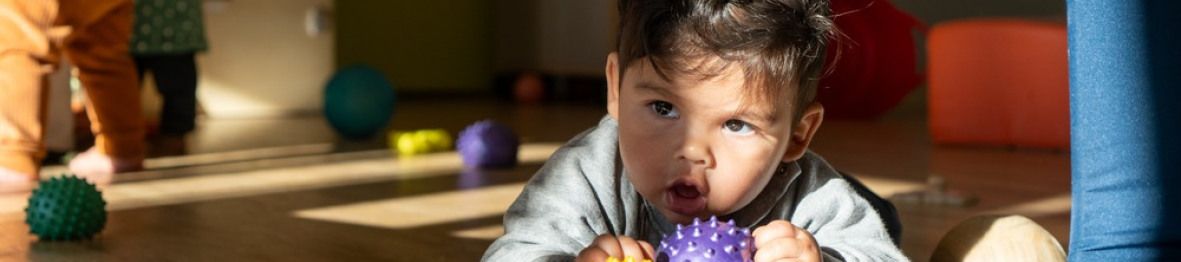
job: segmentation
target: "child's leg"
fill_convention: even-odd
[[[106,1],[72,0],[62,0],[61,21],[73,26],[73,31],[64,41],[65,54],[79,70],[79,78],[86,90],[90,103],[89,114],[96,139],[94,148],[76,158],[71,164],[71,170],[84,176],[100,173],[108,174],[141,169],[144,155],[144,127],[136,69],[128,50],[134,7],[131,0]]]
[[[150,67],[147,66],[151,63],[146,59],[139,57],[133,56],[133,62],[135,65],[136,70],[137,78],[136,78],[142,89],[143,79],[144,75],[149,71],[150,71]]]
[[[46,89],[44,84],[45,66],[51,63],[49,43],[46,33],[51,25],[57,10],[56,1],[28,0],[0,0],[0,191],[28,186],[29,182],[34,180],[38,169],[39,159],[44,155],[44,148],[42,144],[44,109]]]
[[[195,126],[196,106],[197,71],[193,53],[186,54],[154,56],[153,78],[156,82],[156,86],[163,99],[163,106],[160,117],[160,131],[161,135],[180,137],[193,130]]]

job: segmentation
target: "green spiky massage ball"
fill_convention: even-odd
[[[106,221],[106,204],[96,186],[81,178],[72,175],[52,178],[41,182],[30,198],[26,210],[26,222],[29,226],[32,233],[38,236],[43,240],[68,240],[89,239],[102,230]]]

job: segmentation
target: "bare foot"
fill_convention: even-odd
[[[30,191],[35,187],[36,181],[36,175],[24,173],[2,167],[0,167],[0,194],[15,193],[25,193]]]
[[[104,186],[110,184],[113,180],[114,174],[135,171],[143,170],[143,158],[129,159],[119,159],[97,152],[93,148],[77,155],[77,156],[69,162],[69,170],[76,175],[100,186]]]

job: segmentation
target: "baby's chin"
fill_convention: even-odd
[[[694,218],[708,217],[708,215],[704,215],[698,216],[700,215],[689,216],[674,212],[664,208],[659,208],[662,214],[670,223],[677,224],[688,224],[692,222]]]

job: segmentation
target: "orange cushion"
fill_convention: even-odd
[[[933,27],[928,36],[928,78],[929,88],[928,101],[929,127],[935,143],[976,144],[1065,149],[1069,147],[1069,122],[1067,50],[1067,34],[1064,24],[1006,19],[978,19],[943,23]]]

